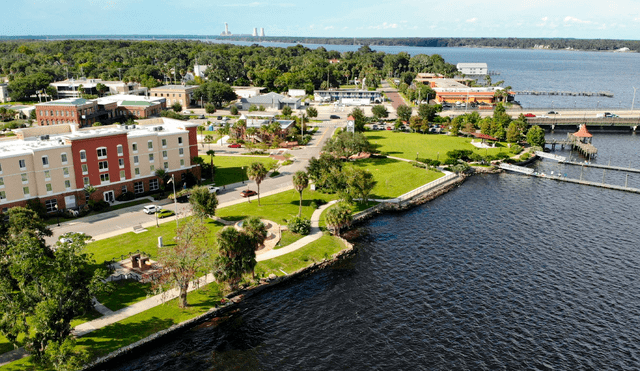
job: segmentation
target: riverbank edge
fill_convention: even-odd
[[[238,304],[244,300],[279,285],[314,273],[325,269],[345,259],[355,255],[356,251],[353,244],[342,238],[338,237],[346,247],[333,255],[331,259],[325,259],[313,263],[308,266],[290,274],[272,279],[262,279],[259,285],[236,291],[227,295],[228,301],[222,306],[212,308],[205,313],[193,318],[172,326],[164,330],[155,333],[145,338],[114,351],[94,361],[82,368],[83,371],[98,370],[107,365],[112,361],[137,351],[143,350],[147,347],[152,346],[169,335],[188,330],[196,326],[206,322],[214,318],[223,316],[237,309]]]
[[[139,351],[151,346],[169,335],[190,329],[214,318],[222,316],[236,309],[237,305],[245,299],[289,281],[306,276],[325,269],[345,259],[355,255],[356,251],[353,244],[341,237],[337,237],[346,245],[344,249],[332,255],[332,259],[315,262],[306,267],[290,274],[272,279],[262,279],[259,285],[236,291],[227,295],[228,301],[224,306],[212,308],[205,313],[155,333],[145,338],[114,351],[96,360],[84,367],[83,371],[97,370],[120,357],[126,356],[135,351]],[[459,175],[445,183],[434,188],[428,189],[407,200],[398,203],[384,202],[355,215],[352,224],[360,223],[384,212],[400,212],[428,202],[446,193],[462,184],[470,175]]]

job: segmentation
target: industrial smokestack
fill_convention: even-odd
[[[252,36],[257,37],[257,28],[254,28],[253,31]]]
[[[265,35],[264,28],[260,28],[260,37],[264,37]]]
[[[229,24],[225,23],[225,34],[228,35],[229,35],[229,32],[228,25]]]

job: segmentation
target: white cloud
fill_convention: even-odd
[[[388,28],[394,29],[398,28],[398,24],[394,23],[389,23],[385,22],[381,25],[373,26],[369,26],[370,29],[390,29]]]
[[[334,29],[334,26],[328,26],[324,27],[324,30],[327,30]]]
[[[545,17],[541,18],[542,21],[545,22],[548,20],[548,17]]]
[[[473,17],[475,18],[468,19],[464,22],[471,23],[475,23],[477,20],[477,18]]]
[[[564,22],[567,23],[571,23],[586,24],[590,24],[593,22],[589,21],[582,20],[572,16],[568,16],[564,18]]]

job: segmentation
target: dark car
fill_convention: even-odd
[[[553,115],[557,115],[561,114],[557,111],[552,111],[554,110],[550,111],[546,114]]]
[[[257,193],[255,191],[246,189],[248,190],[244,190],[240,193],[242,197],[249,197],[257,195]]]
[[[227,147],[232,148],[240,148],[243,147],[239,144],[231,144]]]
[[[224,118],[221,116],[217,116],[217,120],[221,120]]]
[[[340,119],[340,116],[336,115],[330,115],[330,119]]]

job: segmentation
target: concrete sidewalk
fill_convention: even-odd
[[[120,321],[124,319],[140,313],[178,297],[179,293],[178,289],[173,289],[164,293],[154,296],[122,309],[105,315],[92,321],[76,326],[72,333],[77,336],[82,336],[98,329]],[[332,201],[315,210],[311,218],[311,231],[309,235],[283,248],[269,251],[256,257],[256,261],[263,261],[287,254],[303,247],[317,240],[322,236],[322,232],[319,227],[319,222],[322,212],[338,201]],[[200,278],[197,285],[190,284],[188,292],[192,291],[207,284],[215,281],[212,273]]]

